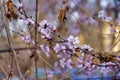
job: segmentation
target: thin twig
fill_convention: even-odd
[[[20,79],[22,80],[23,76],[22,78],[22,75],[19,64],[17,59],[16,52],[13,47],[11,41],[10,36],[10,32],[8,28],[7,29],[8,25],[7,23],[5,27],[6,32],[9,45],[9,46],[13,53],[16,64],[18,70],[19,76],[20,74]],[[6,10],[4,5],[4,11],[6,15]],[[5,6],[5,2],[4,0],[4,4]],[[7,18],[6,21],[8,22]],[[9,80],[9,77],[8,78]]]
[[[12,78],[12,74],[13,62],[13,54],[9,53],[10,59],[10,68],[11,68],[7,77],[8,80],[10,79],[11,76]],[[6,31],[7,35],[8,45],[9,43],[9,47],[11,50],[10,44],[10,40],[8,36],[9,36],[8,34],[11,33],[9,32],[10,33],[7,32],[8,31],[10,30],[6,27],[9,25],[5,24],[5,29]],[[5,14],[6,14],[5,1],[5,0],[3,2],[4,7],[3,5],[4,9],[3,11],[4,13]],[[7,20],[6,17],[5,19]],[[4,22],[5,22],[5,21],[4,20]]]
[[[3,67],[4,66],[0,65],[1,70],[2,70],[6,77],[8,77],[7,73]]]
[[[21,15],[24,15],[25,19],[30,18],[25,11],[24,6],[24,4],[22,9],[23,13],[19,11],[19,10],[14,3],[14,7],[18,10]],[[29,34],[30,33],[32,37],[33,35],[30,28],[29,24],[28,23]],[[20,1],[18,2],[23,4],[21,0],[17,0]]]
[[[44,70],[46,78],[46,80],[48,80],[47,76],[46,67],[45,62],[43,60]]]
[[[38,59],[37,50],[37,19],[38,7],[38,0],[36,0],[36,4],[35,17],[35,52],[34,50],[35,54],[34,52],[35,56],[34,58],[35,62],[35,68],[36,72],[35,70],[36,74],[36,80],[38,80],[38,76],[37,73],[38,75],[37,64],[37,60],[38,62],[37,57]]]
[[[49,63],[40,55],[39,54],[39,58],[43,61],[53,69],[56,70],[56,68],[54,68],[54,66]]]
[[[35,49],[35,47],[32,47],[28,48],[24,47],[22,48],[14,48],[15,52],[16,51],[28,50]],[[13,51],[9,48],[10,49],[6,49],[0,50],[0,54],[3,53],[7,52],[11,52]]]

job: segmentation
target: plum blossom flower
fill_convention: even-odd
[[[104,10],[100,10],[102,11],[99,11],[98,16],[98,18],[104,19],[106,16],[106,12]]]
[[[102,11],[99,11],[98,16],[98,18],[100,18],[104,21],[109,22],[113,19],[109,16],[107,16],[105,11],[104,10],[100,10]]]
[[[66,68],[72,69],[72,64],[71,66],[72,60],[71,59],[67,59],[67,61],[64,57],[63,59],[60,59],[60,66],[63,68],[68,67]]]
[[[84,59],[83,57],[79,57],[79,59],[78,57],[76,63],[78,68],[82,68],[83,67]]]
[[[23,10],[23,5],[20,1],[20,3],[18,3],[18,9],[21,13]]]
[[[63,68],[65,68],[66,62],[65,64],[65,59],[60,59],[60,66]]]
[[[96,66],[97,65],[94,65],[90,66],[94,69]]]
[[[113,62],[107,62],[106,65],[115,65],[115,63]]]
[[[47,20],[44,20],[40,22],[40,26],[43,28],[44,27],[45,28],[49,26],[50,25]]]
[[[22,40],[27,43],[30,43],[31,41],[30,35],[26,35],[26,36],[21,37]]]
[[[69,48],[73,50],[74,49],[78,47],[79,41],[78,37],[73,37],[75,36],[70,35],[67,40],[68,40],[68,43],[67,44]]]
[[[43,44],[41,45],[40,46],[41,50],[45,53],[46,57],[47,57],[51,56],[49,54],[50,50],[48,46]]]
[[[41,32],[43,35],[45,37],[49,39],[51,38],[50,34],[51,36],[51,31],[52,30],[43,28],[42,27]]]
[[[112,70],[110,67],[100,67],[100,69],[99,69],[101,73],[106,74]]]
[[[27,36],[23,36],[21,37],[22,41],[24,41],[26,43],[31,43],[33,46],[35,43],[35,41],[31,39],[30,35],[25,35]]]
[[[23,5],[24,4],[20,3],[18,5],[19,8],[23,7]]]
[[[85,44],[80,47],[81,48],[80,52],[82,53],[86,53],[83,51],[86,50],[90,52],[94,50],[93,49],[90,45],[88,45]]]
[[[56,44],[54,48],[55,53],[57,53],[61,50],[61,46],[58,44]]]
[[[25,23],[28,24],[33,24],[34,26],[35,22],[30,18],[26,18],[28,19],[25,19]]]
[[[82,54],[83,57],[86,52],[84,51],[86,51],[90,52],[94,50],[93,49],[90,45],[87,45],[85,44],[80,47],[81,48],[80,51]]]
[[[72,64],[72,60],[70,59],[69,58],[66,62],[66,66],[70,69],[72,69],[72,65],[70,64]]]
[[[113,19],[109,16],[108,17],[104,17],[106,18],[102,20],[108,22],[109,22]]]
[[[51,38],[51,33],[55,31],[56,29],[56,27],[55,26],[51,26],[48,22],[47,20],[44,20],[39,23],[38,32],[40,32],[42,34],[42,38],[52,39]]]

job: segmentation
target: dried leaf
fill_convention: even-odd
[[[30,74],[30,70],[27,70],[25,73],[25,77],[28,77]]]
[[[10,13],[10,14],[14,12],[13,2],[11,1],[7,1],[6,3],[8,10]]]
[[[65,20],[67,20],[66,14],[69,9],[69,6],[67,6],[63,9],[60,9],[58,19],[60,20],[58,21],[62,23],[65,24]]]
[[[33,51],[30,56],[30,59],[34,57],[35,55],[35,51]]]
[[[61,22],[65,24],[65,20],[67,19],[66,16],[66,9],[61,9],[59,13],[58,20],[59,18],[59,22]]]
[[[12,1],[7,1],[6,3],[8,10],[6,14],[5,15],[8,19],[12,19],[10,18],[17,19],[18,17],[18,16],[14,11],[14,6]]]

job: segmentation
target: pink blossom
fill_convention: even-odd
[[[46,57],[47,57],[51,56],[49,54],[50,50],[48,46],[43,44],[41,45],[40,46],[41,50],[45,53]]]
[[[81,48],[80,52],[83,54],[86,52],[84,51],[89,51],[89,52],[93,51],[93,48],[89,45],[83,44],[85,45],[83,45],[79,48]]]
[[[27,24],[33,24],[34,26],[35,23],[32,19],[28,18],[25,20],[26,25]]]
[[[30,43],[31,41],[30,35],[26,35],[26,36],[21,37],[22,40],[27,43]]]
[[[40,27],[48,27],[50,25],[47,20],[44,20],[40,22]]]
[[[65,62],[63,59],[60,59],[60,66],[63,68],[65,68],[66,63]]]
[[[54,48],[55,53],[57,53],[61,50],[61,46],[58,44],[56,44]]]
[[[48,22],[47,20],[44,20],[40,22],[38,28],[38,33],[39,31],[42,35],[42,36],[46,37],[42,39],[48,38],[46,39],[51,39],[52,32],[55,32],[56,31],[56,27],[55,26],[51,26]]]
[[[98,18],[100,18],[104,21],[109,22],[113,19],[109,16],[107,16],[105,11],[104,10],[100,10],[102,11],[99,11],[98,16]]]
[[[100,12],[99,10],[98,17],[99,18],[105,19],[104,18],[106,17],[106,13],[105,10],[101,10]]]
[[[67,40],[68,40],[68,43],[67,44],[69,48],[73,50],[78,47],[79,41],[78,37],[73,37],[75,36],[70,35]]]
[[[20,3],[18,5],[19,8],[23,7],[23,5],[24,4]]]

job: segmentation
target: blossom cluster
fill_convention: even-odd
[[[102,74],[106,75],[107,74],[114,70],[116,66],[116,63],[114,62],[110,62],[95,64],[93,61],[96,54],[96,53],[92,47],[90,45],[84,44],[80,46],[79,43],[80,45],[80,39],[77,37],[75,37],[72,35],[69,36],[64,38],[60,38],[60,35],[55,35],[53,34],[57,34],[56,29],[56,27],[55,26],[51,26],[49,22],[46,20],[44,20],[40,22],[38,26],[38,30],[37,30],[41,35],[41,37],[40,38],[44,40],[44,39],[48,41],[50,41],[54,43],[54,47],[53,45],[52,48],[50,48],[48,44],[39,44],[40,46],[41,51],[45,54],[48,59],[51,55],[50,54],[51,49],[53,49],[52,50],[56,56],[57,60],[57,61],[54,62],[54,67],[58,70],[59,70],[62,75],[62,73],[63,70],[71,70],[75,68],[77,69],[84,70],[88,71],[89,72],[84,72],[90,76],[89,71],[97,70]],[[22,40],[27,43],[30,43],[31,42],[30,35],[27,36],[23,37],[22,36]],[[61,39],[62,40],[54,40],[55,37],[57,37]],[[103,15],[99,16],[101,18],[105,17],[105,15],[101,14]],[[73,60],[72,57],[75,57],[76,59],[77,60]],[[53,76],[55,74],[51,73],[53,74],[49,74]],[[78,72],[76,71],[74,74],[75,74]],[[118,57],[115,59],[118,60]],[[78,53],[80,54],[77,54]]]
[[[68,74],[74,79],[72,80],[76,80],[76,76],[73,76],[72,77],[73,73],[75,75],[80,71],[79,75],[84,75],[82,74],[83,72],[85,76],[87,73],[87,76],[91,77],[93,75],[89,73],[93,73],[93,74],[97,73],[97,72],[103,75],[106,75],[114,71],[115,70],[117,71],[116,67],[118,67],[118,62],[116,61],[120,61],[120,59],[119,57],[113,58],[115,59],[115,63],[113,60],[113,62],[109,61],[101,63],[97,53],[90,45],[86,44],[84,44],[80,46],[81,42],[79,37],[76,37],[72,35],[70,35],[66,37],[61,37],[61,35],[57,33],[57,26],[54,26],[49,23],[49,21],[45,20],[44,20],[37,24],[37,33],[40,35],[38,35],[41,41],[41,42],[37,42],[39,48],[36,49],[39,50],[45,54],[47,58],[50,58],[51,56],[51,51],[55,55],[57,59],[55,60],[58,60],[54,62],[54,67],[55,69],[60,71],[60,75],[58,76],[62,75],[62,72],[68,72]],[[98,16],[97,17],[103,21],[108,22],[109,22],[113,19],[111,17],[106,14],[105,10],[102,10],[98,12]],[[84,22],[84,24],[92,24],[97,23],[97,21],[91,17],[85,18],[87,17],[83,17],[83,15],[79,15],[81,16],[78,16],[78,20],[80,17],[80,21]],[[32,39],[31,35],[21,36],[22,42],[23,40],[26,44],[27,43],[34,45],[36,40]],[[23,19],[26,25],[31,25],[35,26],[35,21],[33,18],[26,16],[20,19]],[[25,15],[24,8],[23,10],[23,5],[20,1],[18,5],[18,7],[17,5],[19,12]],[[46,75],[51,78],[52,77],[53,77],[55,71],[52,71],[54,72],[48,70],[47,72],[46,70]],[[99,62],[98,64],[94,63],[95,57]],[[77,33],[79,33],[78,27],[73,33],[73,34],[76,33],[75,31],[77,30]],[[45,42],[46,41],[47,41],[46,43],[42,43],[42,40]],[[113,76],[114,76],[114,74],[110,75]],[[73,31],[72,29],[71,31]],[[87,19],[89,20],[86,20]]]
[[[56,31],[56,27],[55,26],[51,26],[48,22],[47,20],[42,20],[44,21],[40,22],[38,29],[38,33],[39,31],[42,35],[41,38],[51,39],[52,36],[51,36],[54,31]]]
[[[104,21],[109,22],[113,19],[109,16],[107,16],[106,12],[104,10],[100,10],[102,11],[99,11],[98,16],[98,18],[102,19]]]

